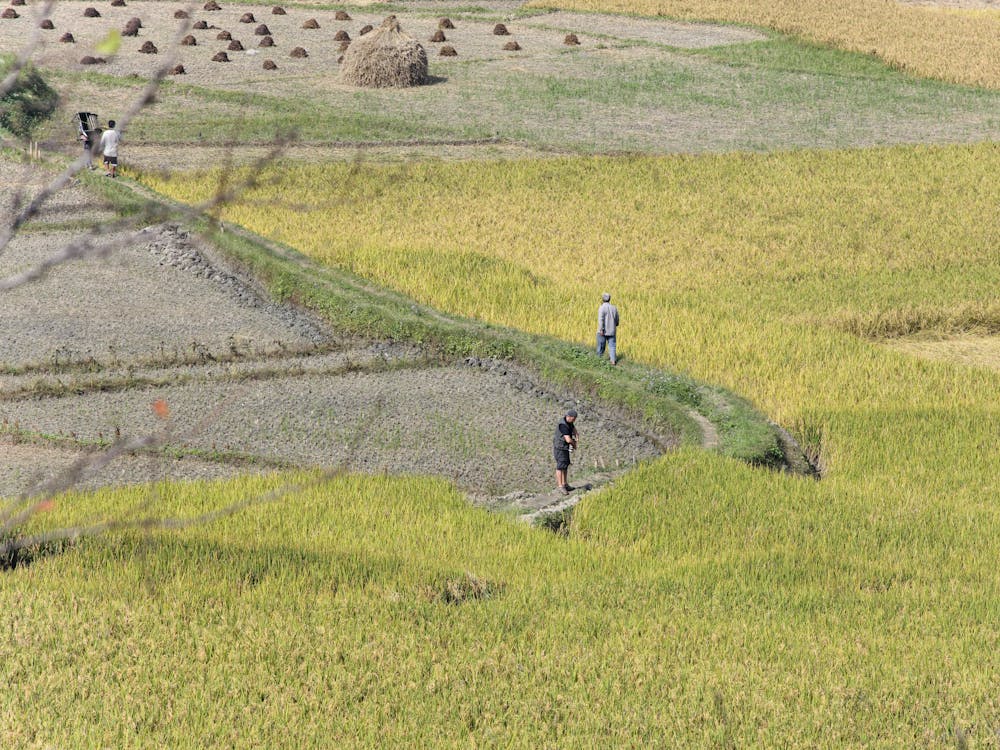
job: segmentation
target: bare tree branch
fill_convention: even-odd
[[[45,187],[22,209],[15,214],[11,223],[0,232],[0,256],[4,252],[19,229],[38,214],[46,202],[57,192],[67,186],[74,176],[88,166],[88,158],[82,154]],[[190,20],[185,18],[181,24],[168,53],[166,62],[157,69],[126,112],[118,121],[123,132],[128,125],[146,106],[154,101],[156,92],[163,80],[169,73],[175,61],[180,40],[189,28]]]
[[[32,536],[8,539],[0,544],[0,557],[31,547],[57,541],[74,541],[82,537],[90,537],[126,529],[137,529],[148,531],[163,529],[177,530],[210,523],[231,516],[252,506],[274,503],[288,495],[322,485],[344,472],[338,468],[324,472],[314,480],[296,485],[284,485],[261,495],[243,499],[219,509],[188,518],[166,517],[147,517],[136,519],[114,519],[87,526],[76,526],[57,529]],[[43,500],[36,504],[43,509],[47,502]]]
[[[39,45],[42,30],[39,23],[36,23],[28,41],[15,59],[8,74],[0,83],[0,98],[6,95],[14,86],[20,73],[29,62]],[[40,6],[36,18],[37,22],[49,16],[54,4],[54,0],[47,0]]]
[[[55,268],[67,262],[94,257],[106,257],[118,250],[128,246],[137,240],[141,230],[134,231],[112,241],[99,244],[96,239],[136,223],[132,217],[92,228],[88,235],[67,244],[60,250],[21,272],[0,280],[0,292],[12,290],[43,278]],[[193,219],[232,201],[243,192],[253,189],[261,184],[258,175],[261,169],[280,155],[287,144],[281,141],[265,155],[256,161],[249,171],[249,177],[231,186],[222,185],[211,199],[191,207],[179,206],[175,209]],[[153,221],[162,220],[170,214],[169,210],[160,206],[148,206],[142,218]]]

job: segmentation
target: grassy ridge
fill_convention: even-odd
[[[878,57],[901,70],[954,82],[994,88],[1000,87],[1000,14],[994,11],[960,12],[908,7],[891,0],[843,0],[833,3],[820,0],[560,0],[557,7],[598,12],[613,12],[668,16],[681,19],[744,23],[771,28],[816,42]],[[534,7],[552,7],[550,0],[535,0]]]
[[[310,256],[397,289],[435,308],[522,330],[590,344],[596,302],[605,288],[614,292],[623,312],[622,349],[627,357],[683,371],[748,395],[786,423],[818,408],[837,411],[845,403],[937,406],[954,398],[953,371],[929,368],[840,332],[892,330],[893,321],[967,323],[998,330],[995,293],[998,283],[995,171],[1000,167],[1000,146],[882,148],[857,151],[628,159],[566,159],[488,164],[431,164],[366,168],[351,177],[350,166],[289,166],[272,176],[279,182],[226,209],[226,218],[296,248]],[[217,176],[206,173],[148,182],[177,199],[195,201],[211,194]],[[968,384],[963,402],[988,402],[993,376],[961,373]]]

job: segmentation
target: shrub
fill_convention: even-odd
[[[28,137],[37,126],[52,115],[58,103],[58,94],[34,67],[29,65],[22,70],[10,91],[0,99],[0,126],[20,137]],[[0,59],[0,79],[6,76],[12,63],[10,58]]]

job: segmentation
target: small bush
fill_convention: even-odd
[[[23,68],[10,91],[0,99],[0,126],[19,137],[28,137],[38,125],[51,116],[58,103],[58,94],[44,79],[34,67],[29,65]],[[6,77],[11,65],[11,59],[0,59],[0,78]]]

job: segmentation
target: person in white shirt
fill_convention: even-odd
[[[100,142],[100,147],[105,168],[105,175],[113,178],[117,176],[118,154],[118,145],[120,141],[120,134],[115,128],[116,124],[114,120],[109,120],[108,129],[102,134]]]

